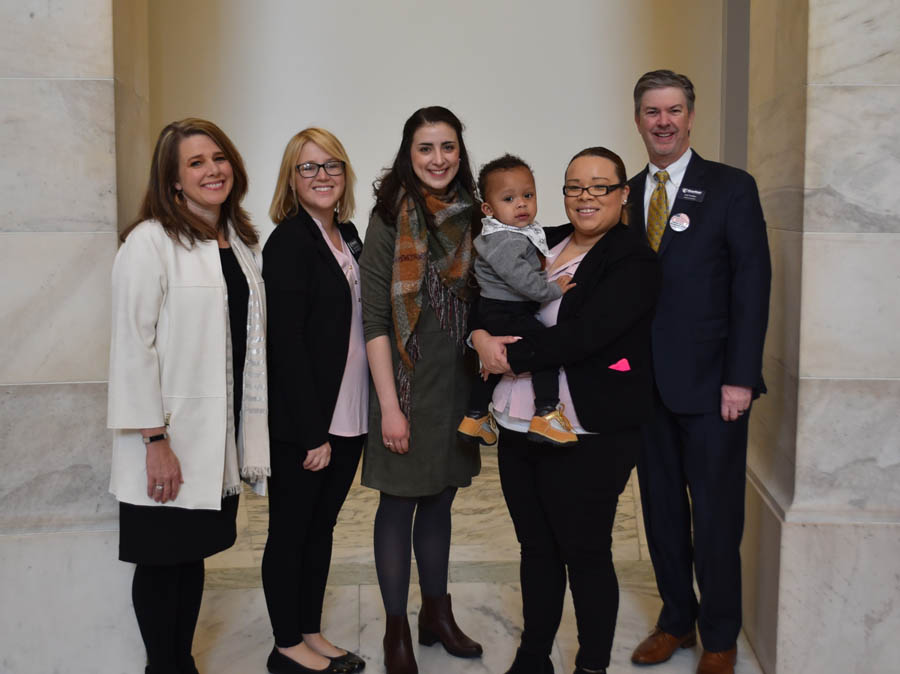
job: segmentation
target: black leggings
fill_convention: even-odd
[[[579,644],[576,665],[588,669],[605,669],[609,664],[618,607],[618,586],[611,553],[611,536],[618,499],[627,482],[635,462],[640,440],[638,429],[616,433],[579,435],[578,444],[562,448],[529,442],[525,434],[500,428],[498,459],[501,485],[521,548],[521,583],[524,624],[520,653],[538,662],[549,656],[562,615],[567,575],[573,599]]]
[[[137,564],[133,578],[132,597],[136,616],[147,653],[148,665],[147,674],[193,674],[197,673],[191,653],[191,648],[200,608],[204,582],[204,563],[202,559],[197,561],[168,566]]]
[[[305,470],[301,465],[306,455],[295,446],[271,441],[272,474],[269,480],[269,531],[262,562],[262,579],[265,596],[276,645],[284,649],[302,642],[302,635],[320,633],[322,609],[332,553],[333,529],[356,472],[365,436],[345,437],[330,435],[331,459],[327,467],[318,471]]]
[[[448,487],[438,494],[424,497],[399,497],[382,492],[374,523],[374,551],[377,574],[387,616],[406,615],[411,566],[411,553],[414,546],[422,596],[441,597],[447,593],[451,531],[451,506],[458,488]]]

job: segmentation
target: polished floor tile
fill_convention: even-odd
[[[504,673],[511,662],[522,630],[521,601],[518,566],[519,549],[500,489],[496,453],[488,450],[483,455],[483,469],[470,488],[460,490],[453,507],[453,538],[451,548],[450,587],[455,615],[462,629],[485,646],[482,658],[460,659],[448,655],[440,645],[428,647],[414,643],[421,674]],[[245,493],[239,510],[237,543],[232,548],[208,560],[206,591],[195,641],[195,658],[203,674],[265,674],[265,662],[273,644],[259,573],[268,520],[266,499]],[[323,630],[333,643],[361,654],[367,661],[366,674],[383,674],[381,641],[384,633],[384,613],[374,567],[371,536],[378,493],[360,485],[358,474],[336,526],[333,557],[323,617]],[[609,674],[642,674],[645,670],[630,664],[630,651],[651,630],[660,606],[644,533],[637,478],[633,473],[621,497],[613,531],[613,554],[620,585],[620,606]],[[578,647],[572,598],[567,593],[563,619],[551,657],[557,673],[571,673]],[[669,662],[653,667],[653,674],[693,674],[700,653],[698,649],[677,652]],[[742,634],[739,644],[738,674],[763,674]],[[414,564],[409,600],[409,615],[414,641],[420,600]]]

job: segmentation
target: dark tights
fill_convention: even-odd
[[[412,547],[415,552],[422,596],[443,597],[447,592],[451,527],[451,506],[458,488],[448,487],[436,495],[421,497],[399,497],[382,492],[375,519],[374,532],[374,553],[378,578],[386,613],[393,616],[406,615],[410,574]]]
[[[148,663],[147,674],[193,674],[197,671],[191,654],[192,643],[200,608],[204,582],[204,564],[202,560],[168,566],[138,564],[135,570],[132,587],[132,597],[136,616],[147,653]]]

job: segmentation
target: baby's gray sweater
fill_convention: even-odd
[[[562,291],[558,285],[547,280],[546,272],[542,271],[538,250],[527,237],[512,231],[503,230],[475,237],[474,246],[478,254],[474,266],[475,275],[481,289],[481,296],[489,299],[508,301],[534,301],[542,303],[561,297]]]

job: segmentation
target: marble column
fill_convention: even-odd
[[[109,321],[109,274],[117,243],[116,139],[112,1],[52,2],[0,2],[0,190],[0,313],[4,325],[0,337],[0,550],[0,669],[5,672],[132,672],[142,670],[142,648],[130,604],[130,568],[117,560],[117,503],[108,493],[110,437],[105,424]]]
[[[773,262],[773,291],[764,367],[770,392],[754,407],[748,463],[747,522],[743,548],[744,568],[745,628],[760,661],[769,674],[894,672],[900,657],[900,563],[900,318],[900,154],[900,132],[895,113],[900,103],[900,5],[892,0],[755,0],[751,5],[749,169],[759,182],[768,225]]]

